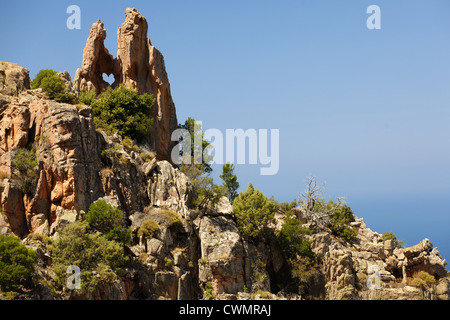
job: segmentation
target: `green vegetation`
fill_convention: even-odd
[[[186,163],[180,164],[180,169],[190,180],[197,193],[197,197],[193,202],[194,206],[199,209],[205,211],[209,207],[214,206],[222,196],[228,196],[231,202],[237,195],[237,190],[240,186],[234,173],[234,166],[231,164],[224,165],[222,175],[220,176],[223,181],[223,185],[218,185],[214,183],[214,179],[210,176],[212,169],[210,164],[212,157],[207,150],[212,146],[209,142],[204,139],[204,134],[201,130],[200,124],[194,118],[188,118],[184,124],[179,124],[178,128],[188,130],[190,141],[189,150],[180,150],[180,155]],[[201,156],[201,163],[198,163],[200,159],[195,158]],[[183,141],[183,137],[180,137],[180,142]],[[190,161],[185,161],[186,156]]]
[[[315,256],[311,248],[311,242],[306,240],[306,236],[312,234],[312,231],[302,226],[302,224],[292,213],[288,211],[281,230],[280,231],[277,236],[277,241],[284,258],[288,265],[289,269],[289,273],[281,284],[286,291],[304,295],[309,293],[310,287],[314,285],[314,280],[319,273],[318,269],[316,265]]]
[[[253,300],[257,295],[259,295],[261,299],[266,299],[266,300],[271,298],[271,294],[270,292],[259,289],[252,293],[251,296]]]
[[[420,271],[413,277],[412,284],[413,286],[418,287],[424,289],[428,289],[435,285],[437,281],[436,281],[435,277],[431,275],[425,271]]]
[[[213,178],[208,176],[201,176],[195,179],[193,183],[195,188],[197,192],[197,197],[194,203],[198,208],[206,210],[207,206],[212,206],[216,205],[221,197],[226,195],[226,191],[224,186],[221,186],[214,184]]]
[[[127,260],[122,246],[116,242],[108,240],[104,235],[91,233],[89,224],[85,221],[70,224],[65,227],[52,247],[52,267],[58,277],[58,282],[60,286],[64,287],[68,276],[66,273],[67,268],[72,265],[78,266],[81,271],[81,283],[83,292],[92,292],[101,283],[112,283],[116,278],[116,273],[120,268],[124,266]]]
[[[161,229],[160,228],[157,222],[151,219],[149,220],[144,221],[139,229],[137,234],[139,238],[148,239],[152,239],[156,232],[157,232]]]
[[[397,239],[396,235],[391,231],[387,232],[384,232],[381,237],[383,241],[390,240],[394,241],[393,242],[399,246],[401,246],[403,245],[403,241]]]
[[[123,225],[125,220],[125,216],[123,212],[116,208],[108,204],[103,200],[98,200],[90,205],[89,210],[84,217],[90,228],[103,233],[108,240],[113,240],[126,245],[130,244],[132,239],[131,232],[127,227]]]
[[[36,89],[41,88],[41,84],[43,79],[47,77],[51,77],[56,75],[57,73],[57,72],[51,69],[43,69],[39,71],[39,72],[34,79],[33,79],[31,83],[31,87],[32,89]]]
[[[184,124],[179,124],[179,128],[188,130],[190,134],[190,149],[189,154],[185,154],[188,150],[180,150],[180,157],[189,157],[190,163],[184,163],[180,165],[180,169],[190,180],[197,193],[197,197],[194,201],[194,206],[202,210],[206,210],[208,206],[214,206],[222,196],[226,194],[225,188],[214,183],[213,179],[210,175],[212,171],[212,166],[208,163],[213,159],[205,150],[210,147],[210,143],[205,140],[199,125],[193,118],[188,118]],[[201,155],[202,159],[201,163],[195,163],[195,155]],[[196,141],[201,141],[200,145],[195,144]],[[181,136],[180,141],[184,140]]]
[[[19,180],[21,187],[22,191],[27,194],[32,195],[34,192],[35,186],[37,182],[38,162],[36,154],[34,147],[30,145],[26,148],[22,148],[17,150],[13,157],[12,162],[12,177]]]
[[[168,227],[181,227],[182,225],[181,219],[180,218],[178,214],[170,210],[164,210],[159,214],[165,215],[169,217],[169,222],[167,226]]]
[[[89,91],[83,91],[80,93],[78,98],[80,102],[88,106],[91,106],[92,102],[96,99],[97,95],[95,91],[91,90]]]
[[[127,152],[129,153],[132,151],[138,153],[140,150],[139,146],[136,145],[133,140],[129,137],[125,137],[122,141],[122,145]]]
[[[208,281],[209,282],[204,283],[204,291],[203,289],[204,297],[205,299],[210,300],[215,298],[213,291],[212,283]]]
[[[152,161],[155,157],[155,155],[151,153],[141,153],[140,155],[142,159],[144,162],[148,162]]]
[[[168,270],[170,270],[173,266],[173,260],[168,257],[165,257],[164,260],[164,268]]]
[[[37,261],[37,255],[35,251],[29,250],[26,246],[22,245],[17,237],[11,236],[0,235],[0,287],[3,292],[15,291],[19,290],[19,286],[25,284],[25,282],[32,274],[34,270],[34,267]]]
[[[351,244],[356,242],[357,238],[357,230],[350,226],[349,224],[354,221],[354,216],[351,208],[346,205],[338,207],[334,213],[332,217],[332,222],[331,229],[335,235],[339,236]]]
[[[65,81],[61,77],[57,76],[56,72],[50,69],[42,69],[36,76],[33,80],[31,84],[33,89],[41,88],[49,98],[58,102],[68,103],[72,104],[76,104],[77,100],[73,94],[68,92],[66,86]]]
[[[152,95],[146,93],[142,94],[134,90],[128,89],[123,86],[121,86],[114,89],[108,88],[91,102],[94,114],[94,121],[97,128],[101,128],[108,134],[118,133],[123,137],[128,137],[132,139],[141,140],[149,135],[153,124],[153,120],[151,116],[151,110],[155,100]]]
[[[233,212],[236,218],[237,226],[244,237],[251,238],[257,238],[269,232],[268,224],[273,221],[276,205],[275,201],[264,196],[262,192],[254,188],[250,183],[246,191],[240,193],[235,199],[233,203]]]
[[[223,181],[223,183],[227,190],[227,195],[231,203],[232,203],[237,196],[238,195],[237,191],[239,188],[239,182],[237,181],[237,177],[234,173],[235,168],[233,164],[227,163],[228,164],[224,164],[222,169],[222,173],[220,177]]]
[[[203,257],[199,259],[198,260],[198,264],[204,266],[208,263],[208,262],[207,258],[203,258]]]
[[[312,262],[314,259],[314,255],[311,249],[311,242],[305,240],[305,235],[311,235],[312,231],[302,226],[302,222],[293,217],[291,218],[286,218],[282,227],[277,237],[278,242],[285,258],[288,259],[295,259],[299,255],[304,257],[308,257]]]
[[[205,152],[211,145],[208,141],[204,139],[203,133],[200,129],[199,123],[194,119],[189,117],[184,124],[179,124],[178,128],[189,131],[191,143],[190,148],[190,155],[191,159],[190,164],[181,164],[181,170],[192,180],[203,174],[208,174],[212,172],[212,166],[208,163],[212,161],[212,157]],[[202,155],[203,158],[200,164],[195,164],[195,155]],[[185,156],[184,152],[187,152],[184,150],[180,150],[180,156]],[[201,145],[196,145],[196,141],[201,141]],[[182,141],[182,138],[179,139]]]

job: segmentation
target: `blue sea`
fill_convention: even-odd
[[[368,228],[381,234],[387,231],[392,231],[397,237],[397,239],[403,241],[403,247],[412,246],[427,238],[438,248],[442,257],[449,261],[450,257],[450,210],[448,197],[442,197],[404,196],[402,197],[380,197],[352,199],[349,204],[356,216],[363,218]],[[450,266],[446,266],[448,270]]]

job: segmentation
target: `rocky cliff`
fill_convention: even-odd
[[[202,213],[192,205],[197,193],[188,178],[170,162],[163,160],[170,147],[170,133],[176,126],[176,116],[162,56],[147,39],[147,22],[135,9],[126,9],[126,22],[118,30],[119,51],[115,60],[103,45],[106,33],[101,22],[94,23],[84,52],[82,69],[78,70],[73,85],[64,73],[69,86],[76,92],[84,89],[102,91],[109,85],[101,79],[103,73],[115,75],[116,83],[144,92],[151,92],[157,99],[154,117],[158,120],[151,137],[159,158],[147,159],[137,150],[127,148],[119,135],[108,136],[95,128],[92,109],[87,106],[60,103],[47,99],[40,89],[31,90],[28,70],[12,63],[0,63],[0,201],[0,235],[15,234],[30,248],[38,252],[39,265],[33,277],[32,289],[23,298],[30,299],[197,299],[207,298],[228,299],[299,299],[310,298],[333,299],[449,299],[450,279],[445,262],[427,238],[414,247],[402,248],[396,241],[382,239],[381,235],[368,229],[363,220],[356,217],[351,226],[357,230],[356,242],[350,244],[336,235],[327,227],[319,226],[310,220],[305,207],[293,208],[295,215],[312,232],[308,236],[317,264],[317,271],[310,280],[308,296],[292,295],[279,287],[289,270],[279,245],[272,239],[248,240],[239,232],[229,199],[222,197],[217,205]],[[101,198],[126,213],[126,225],[133,233],[133,243],[124,248],[131,262],[119,271],[114,281],[98,285],[94,291],[86,293],[67,290],[55,291],[48,285],[54,278],[51,252],[41,236],[56,239],[66,225],[81,220],[91,204]],[[29,188],[25,189],[13,165],[15,154],[31,146],[36,157],[36,170],[29,178]],[[160,230],[150,238],[138,237],[138,229],[148,220],[157,221]],[[420,271],[425,271],[436,280],[432,286],[416,286],[412,281]],[[286,218],[285,212],[277,212],[273,231],[278,233]],[[368,280],[375,275],[374,287]],[[167,211],[176,214],[172,218]]]

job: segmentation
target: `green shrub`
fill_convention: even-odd
[[[144,221],[138,231],[138,237],[142,237],[145,239],[151,239],[154,235],[156,232],[160,230],[158,223],[156,221],[149,219],[151,220],[148,220]]]
[[[200,209],[206,210],[207,207],[216,205],[221,197],[227,194],[226,186],[220,186],[215,184],[212,177],[204,176],[200,176],[195,179],[191,181],[197,194],[197,198],[194,201],[194,205]]]
[[[435,277],[431,275],[425,271],[419,271],[414,277],[412,281],[412,285],[416,287],[419,287],[423,289],[430,288],[434,285],[435,285],[437,281],[436,281]]]
[[[14,236],[10,236],[0,235],[0,288],[5,292],[17,290],[20,284],[22,284],[30,277],[34,270],[34,267],[37,261],[37,255],[35,251],[29,249],[25,246],[21,244],[19,239]]]
[[[286,291],[294,292],[295,293],[306,296],[311,295],[312,290],[325,292],[325,288],[319,288],[317,279],[320,279],[321,275],[319,267],[308,257],[301,256],[297,256],[297,258],[289,260],[290,272],[290,279],[287,284]]]
[[[246,191],[240,193],[235,199],[233,203],[233,212],[236,218],[238,228],[243,236],[256,238],[261,235],[264,235],[268,230],[268,224],[273,221],[276,205],[276,204],[272,199],[268,199],[262,192],[254,188],[250,183]]]
[[[160,214],[168,216],[170,218],[167,227],[181,227],[182,225],[181,219],[180,218],[178,214],[170,210],[163,210]]]
[[[397,239],[396,235],[391,231],[387,232],[384,232],[381,237],[383,241],[390,240],[391,240],[396,244],[400,246],[404,245],[403,244],[403,241]]]
[[[132,151],[137,152],[141,151],[140,150],[139,146],[136,145],[131,138],[127,137],[125,137],[122,142],[122,144],[125,150],[129,153]]]
[[[271,298],[271,294],[270,292],[259,289],[258,290],[251,294],[252,299],[253,299],[258,295],[260,295],[261,300],[262,299],[266,299],[266,300]]]
[[[190,164],[182,164],[180,167],[181,171],[185,173],[192,181],[197,177],[203,174],[208,174],[212,172],[211,161],[213,160],[211,155],[207,152],[205,153],[208,149],[212,147],[210,143],[204,138],[204,133],[200,130],[201,128],[200,124],[194,119],[189,117],[184,124],[179,124],[178,128],[187,130],[190,134]],[[199,164],[195,164],[195,154],[203,154],[203,161]],[[180,156],[187,157],[187,150],[180,150]],[[201,141],[201,144],[197,144],[196,141]],[[182,138],[179,140],[182,141]]]
[[[294,259],[298,256],[308,257],[312,262],[314,259],[314,254],[311,249],[311,242],[305,240],[305,235],[311,234],[311,230],[303,227],[301,221],[295,218],[286,218],[282,227],[277,237],[278,242],[283,253],[283,256],[287,259]]]
[[[121,86],[114,89],[110,87],[91,102],[91,107],[93,108],[95,125],[99,128],[103,129],[107,134],[119,133],[123,137],[140,140],[149,135],[153,122],[151,115],[151,109],[155,101],[152,95],[146,93],[141,94],[136,91]]]
[[[93,234],[89,231],[90,227],[86,221],[68,224],[61,232],[59,236],[55,241],[52,250],[52,267],[58,277],[58,281],[59,285],[64,287],[66,283],[68,275],[66,273],[67,268],[72,265],[78,266],[81,271],[81,281],[82,291],[87,292],[92,292],[99,283],[111,283],[116,277],[116,272],[127,263],[127,258],[121,245],[113,241],[108,240],[104,235],[98,234]]]
[[[312,231],[302,226],[301,221],[296,218],[292,212],[287,211],[285,215],[289,216],[285,219],[281,229],[277,236],[277,241],[290,272],[282,278],[280,284],[286,291],[304,295],[309,293],[314,284],[315,280],[319,273],[318,269],[315,264],[315,256],[311,248],[311,242],[306,240],[306,235],[311,235]]]
[[[155,157],[155,155],[151,153],[141,153],[140,155],[142,159],[144,162],[148,162],[152,161]]]
[[[92,102],[96,99],[97,95],[95,91],[91,90],[89,91],[83,91],[80,93],[79,94],[78,100],[82,103],[88,106],[91,106]]]
[[[44,78],[54,76],[58,73],[57,72],[51,69],[43,69],[39,71],[39,72],[33,80],[32,79],[31,85],[32,89],[42,88],[41,87],[41,83]]]
[[[237,196],[238,195],[237,191],[239,188],[239,182],[237,181],[237,177],[234,173],[234,169],[235,169],[234,165],[229,163],[225,163],[227,164],[224,164],[222,169],[222,173],[220,177],[223,181],[225,188],[226,186],[227,192],[227,196],[229,199],[231,203],[232,203]]]
[[[51,75],[53,76],[48,76],[42,79],[41,84],[40,86],[50,99],[55,99],[59,97],[65,92],[65,83],[63,79],[55,75]]]
[[[12,160],[13,177],[19,180],[23,192],[32,195],[34,192],[35,186],[37,182],[38,164],[36,153],[33,147],[29,147],[25,148],[22,148],[16,151]]]
[[[204,298],[208,300],[216,298],[215,297],[213,290],[212,284],[209,280],[208,282],[204,283],[204,288],[203,295],[204,293]]]
[[[123,244],[127,245],[131,243],[132,236],[131,235],[131,231],[123,225],[125,218],[124,213],[118,209],[108,204],[103,200],[98,200],[90,205],[88,212],[85,214],[84,218],[92,230],[93,229],[99,231],[105,235],[108,240],[114,240]]]
[[[31,84],[33,89],[42,88],[42,89],[48,97],[50,99],[60,102],[73,104],[77,103],[76,97],[71,93],[67,92],[67,90],[65,82],[62,78],[57,76],[56,72],[50,69],[44,69],[39,72]]]
[[[331,229],[334,234],[342,238],[351,244],[357,242],[357,230],[350,226],[349,224],[354,221],[354,216],[351,208],[346,205],[343,205],[336,209],[332,217],[332,222]]]

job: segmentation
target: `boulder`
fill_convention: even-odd
[[[408,258],[418,255],[423,252],[430,250],[433,246],[433,245],[429,239],[423,239],[419,244],[406,248],[403,249],[403,254]]]
[[[20,93],[31,88],[31,83],[28,69],[20,66],[14,63],[6,62],[0,62],[0,94],[8,95],[12,96],[16,96]],[[1,109],[1,103],[0,105],[0,111]]]

